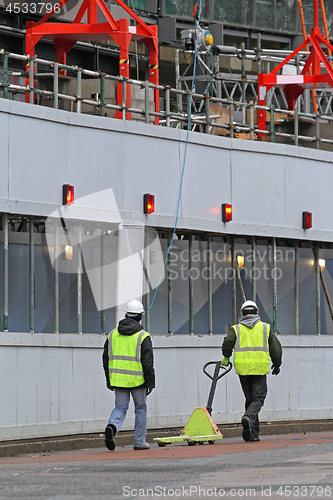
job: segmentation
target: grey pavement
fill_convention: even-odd
[[[165,448],[159,449],[154,446],[151,450],[134,455],[132,448],[128,446],[122,447],[119,457],[133,453],[133,459],[123,459],[102,450],[95,451],[96,456],[89,450],[72,453],[55,453],[47,455],[26,456],[22,459],[0,460],[0,500],[21,499],[33,500],[37,499],[60,500],[123,500],[127,498],[167,499],[184,498],[257,498],[284,499],[289,498],[326,499],[333,498],[333,433],[327,438],[317,439],[316,444],[310,444],[306,439],[302,445],[302,436],[291,435],[279,443],[279,447],[275,447],[279,439],[271,436],[264,437],[260,443],[241,443],[238,438],[225,439],[220,444],[191,447],[191,456],[184,457],[184,444],[172,445],[163,458]],[[209,453],[210,449],[213,455],[199,456],[201,452]],[[43,456],[46,461],[42,463]]]

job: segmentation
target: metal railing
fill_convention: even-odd
[[[317,113],[304,113],[299,111],[299,100],[294,111],[268,106],[258,106],[255,101],[247,102],[240,102],[233,99],[213,97],[194,92],[193,100],[205,99],[205,112],[201,114],[192,112],[190,108],[190,91],[172,88],[166,85],[155,85],[147,81],[141,81],[88,70],[75,66],[64,65],[36,57],[32,58],[27,56],[11,53],[1,49],[0,53],[2,61],[2,79],[0,85],[5,99],[15,98],[16,94],[28,96],[31,104],[38,100],[38,96],[46,96],[50,103],[53,99],[53,107],[58,110],[60,101],[71,103],[70,110],[78,113],[82,113],[82,104],[92,108],[92,112],[105,116],[106,110],[120,111],[122,119],[126,120],[128,112],[148,123],[157,116],[160,126],[185,128],[189,118],[191,130],[211,134],[223,130],[223,135],[232,138],[238,137],[237,134],[247,134],[246,139],[253,140],[257,139],[283,142],[296,145],[313,145],[317,149],[327,148],[333,146],[333,139],[320,137],[320,124],[333,122],[333,116]],[[15,75],[26,79],[25,84],[10,83],[9,61],[12,58],[29,64],[29,72],[15,73]],[[76,92],[73,96],[59,92],[59,71],[68,72],[76,77]],[[136,86],[144,91],[144,105],[143,109],[128,106],[126,101],[127,93],[127,85]],[[105,83],[107,79],[120,84],[122,89],[121,96],[121,104],[106,103]],[[39,75],[35,73],[36,65],[53,70],[48,74],[53,80],[53,90],[48,90],[35,87]],[[82,97],[82,84],[83,78],[99,79],[99,90],[94,99]],[[149,109],[149,89],[158,89],[164,104],[164,110],[158,112]],[[276,125],[276,119],[282,114],[288,117],[289,123],[293,122],[293,132],[278,131]],[[228,109],[228,119],[223,123],[218,123],[219,114],[210,113],[210,104],[215,104]],[[260,130],[255,122],[255,112],[269,113],[268,130]],[[308,135],[300,135],[300,124],[302,120],[308,120],[314,131]],[[248,123],[237,123],[234,118],[235,110],[243,110],[241,114],[248,112]],[[179,98],[186,103],[185,110],[172,110],[172,104],[177,102]]]

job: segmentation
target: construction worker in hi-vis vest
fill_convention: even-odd
[[[222,348],[223,358],[221,362],[222,366],[227,366],[231,355],[234,349],[234,364],[236,372],[239,376],[245,399],[245,412],[241,420],[243,428],[242,438],[246,441],[260,441],[259,433],[260,429],[258,414],[264,403],[267,393],[267,385],[266,376],[270,369],[270,358],[272,362],[272,374],[276,375],[280,372],[280,368],[282,361],[282,350],[281,345],[275,334],[271,330],[270,325],[261,321],[257,304],[250,300],[244,302],[240,310],[241,314],[238,324],[233,325],[231,329],[223,341]]]
[[[103,360],[107,388],[115,392],[115,407],[112,412],[105,430],[105,445],[110,450],[115,450],[115,437],[124,422],[128,408],[131,394],[135,405],[135,419],[134,450],[141,450],[149,449],[149,445],[146,441],[147,427],[147,413],[146,398],[152,391],[155,386],[154,364],[152,343],[149,333],[144,331],[141,322],[144,311],[142,303],[137,300],[132,300],[127,304],[125,318],[120,321],[117,328],[110,332],[104,345]]]

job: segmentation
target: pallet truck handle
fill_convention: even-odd
[[[212,380],[210,391],[206,408],[210,415],[212,412],[212,403],[214,398],[217,382],[217,381],[228,373],[229,373],[233,366],[231,362],[228,363],[227,367],[221,365],[221,361],[212,361],[205,364],[203,368],[203,372]],[[215,365],[214,374],[212,377],[206,370],[206,367],[210,365]],[[224,371],[219,375],[221,369]]]
[[[231,362],[228,363],[227,367],[221,365],[221,361],[211,361],[206,363],[203,367],[203,372],[212,380],[216,377],[216,381],[218,380],[230,372],[233,366]],[[210,365],[216,365],[216,366],[214,373],[212,377],[206,370],[206,368]],[[223,372],[219,375],[218,376],[220,369],[223,369]],[[217,373],[215,375],[216,370]],[[218,371],[217,369],[218,366]]]

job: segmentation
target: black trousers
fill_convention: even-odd
[[[245,398],[245,415],[251,419],[252,425],[252,433],[251,437],[259,437],[260,427],[258,415],[264,403],[267,393],[267,386],[266,375],[239,375],[240,381]]]

